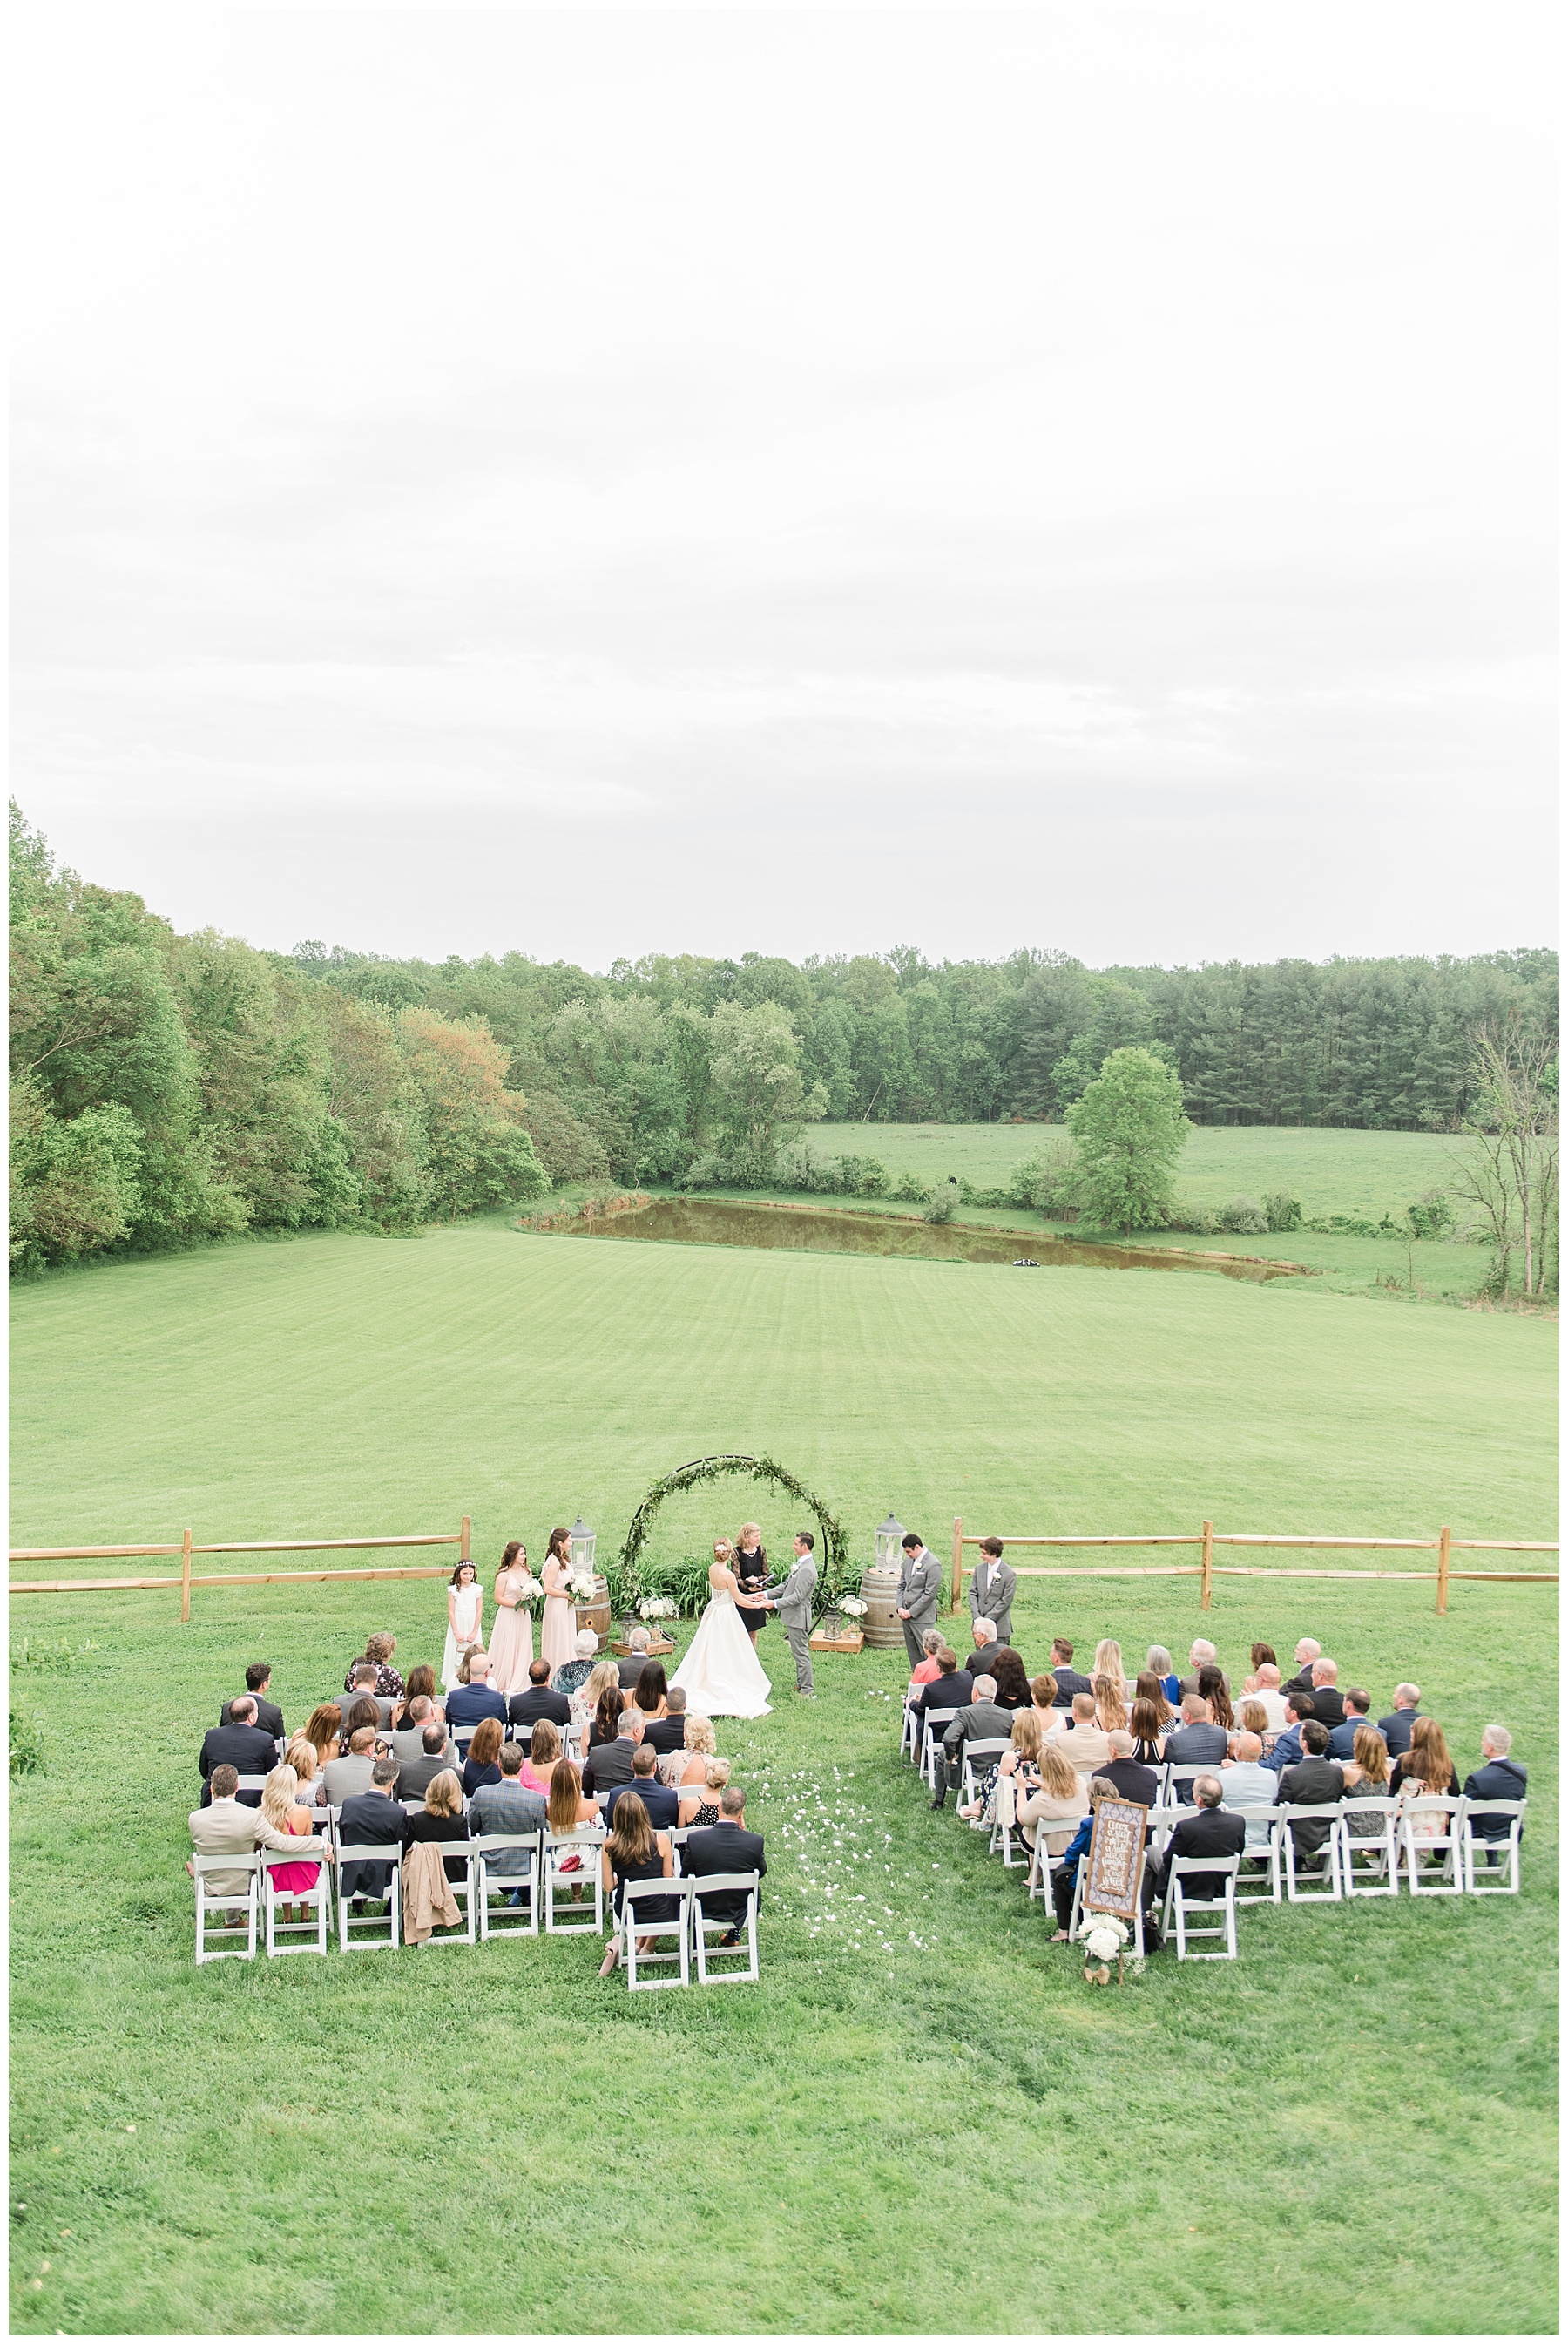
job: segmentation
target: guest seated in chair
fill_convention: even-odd
[[[616,1825],[601,1850],[603,1885],[618,1922],[623,1908],[622,1889],[627,1883],[673,1876],[672,1846],[667,1834],[656,1834],[639,1793],[628,1787],[619,1802]],[[658,1898],[638,1908],[643,1919],[649,1924],[673,1921],[677,1913],[673,1899]],[[600,1967],[600,1977],[608,1976],[618,1964],[621,1936],[616,1932]],[[638,1955],[655,1950],[653,1936],[637,1939]]]
[[[632,1755],[631,1782],[612,1785],[604,1803],[605,1816],[612,1827],[618,1801],[625,1795],[637,1794],[640,1799],[655,1831],[666,1831],[676,1827],[681,1803],[677,1790],[660,1783],[656,1777],[657,1754],[645,1742],[639,1743]]]
[[[256,1703],[254,1695],[243,1695],[230,1702],[231,1723],[207,1730],[198,1754],[197,1768],[203,1783],[202,1805],[210,1803],[210,1775],[219,1763],[233,1766],[238,1774],[268,1774],[277,1763],[274,1738],[256,1724]],[[260,1806],[262,1792],[258,1789],[241,1793],[242,1803],[251,1807]]]
[[[1301,1728],[1302,1758],[1279,1773],[1279,1804],[1283,1805],[1336,1805],[1344,1794],[1343,1768],[1328,1758],[1329,1731],[1315,1717],[1303,1722]],[[1291,1822],[1290,1827],[1298,1860],[1321,1854],[1326,1847],[1332,1827],[1332,1820]]]
[[[553,1689],[569,1697],[579,1692],[592,1673],[597,1663],[598,1637],[590,1628],[578,1632],[575,1641],[575,1658],[561,1664],[555,1675]]]
[[[1202,1775],[1193,1781],[1193,1814],[1181,1816],[1171,1833],[1163,1858],[1145,1865],[1151,1877],[1154,1896],[1162,1895],[1170,1875],[1170,1864],[1178,1857],[1241,1855],[1244,1848],[1247,1824],[1242,1814],[1225,1812],[1222,1807],[1223,1788],[1218,1775]],[[1225,1894],[1224,1874],[1182,1875],[1183,1897],[1210,1902]]]
[[[470,1653],[459,1671],[460,1677],[466,1670],[466,1681],[448,1691],[446,1701],[447,1723],[454,1730],[476,1725],[487,1716],[505,1723],[507,1718],[507,1701],[490,1682],[491,1665],[488,1653],[480,1649]]]
[[[461,1778],[463,1796],[470,1800],[482,1786],[498,1784],[502,1779],[499,1759],[503,1745],[501,1723],[493,1717],[486,1717],[474,1731]]]
[[[687,1716],[687,1693],[682,1686],[668,1687],[665,1694],[663,1713],[649,1718],[645,1706],[644,1741],[659,1758],[684,1748]]]
[[[247,1666],[245,1677],[246,1692],[254,1702],[256,1713],[256,1723],[263,1732],[280,1742],[285,1738],[286,1732],[282,1710],[267,1697],[272,1674],[270,1663],[255,1662]],[[226,1702],[220,1706],[219,1726],[232,1723],[232,1702]]]
[[[1505,1726],[1496,1723],[1484,1727],[1481,1741],[1482,1765],[1465,1779],[1462,1794],[1467,1798],[1483,1801],[1523,1801],[1527,1795],[1527,1773],[1523,1765],[1511,1758],[1512,1734]],[[1504,1816],[1477,1816],[1473,1826],[1474,1838],[1498,1844],[1508,1838],[1510,1819]],[[1493,1852],[1488,1855],[1488,1864],[1495,1864],[1497,1858]]]
[[[344,1801],[338,1822],[338,1844],[345,1846],[384,1844],[395,1847],[402,1843],[405,1816],[394,1795],[398,1772],[397,1762],[387,1756],[375,1761],[368,1790]],[[366,1862],[345,1864],[338,1884],[338,1895],[361,1907],[367,1899],[379,1903],[388,1896],[391,1880],[390,1864]]]
[[[434,1776],[426,1791],[424,1812],[405,1815],[401,1836],[405,1848],[425,1842],[460,1843],[466,1844],[470,1835],[469,1825],[462,1811],[462,1793],[457,1773],[444,1768]],[[467,1877],[467,1853],[442,1857],[447,1881],[459,1882]]]
[[[568,1692],[551,1689],[549,1662],[537,1657],[529,1665],[528,1688],[512,1695],[507,1704],[507,1714],[512,1726],[532,1726],[543,1718],[563,1729],[570,1723],[571,1706]]]
[[[731,1783],[720,1793],[719,1821],[691,1834],[683,1846],[682,1865],[685,1874],[695,1878],[719,1874],[757,1873],[759,1882],[768,1871],[762,1834],[745,1827],[745,1788]],[[728,1946],[738,1943],[739,1925],[745,1921],[747,1896],[746,1891],[715,1891],[705,1896],[699,1891],[697,1899],[705,1919],[730,1924],[719,1944]],[[760,1884],[757,1892],[759,1911]]]

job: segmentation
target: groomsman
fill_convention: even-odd
[[[912,1672],[925,1659],[922,1638],[925,1630],[935,1625],[942,1588],[942,1566],[917,1534],[910,1532],[904,1536],[896,1610],[903,1626]]]
[[[1016,1591],[1017,1572],[1003,1561],[1003,1541],[990,1536],[980,1542],[980,1558],[970,1581],[970,1607],[973,1622],[984,1618],[993,1623],[997,1644],[1010,1647],[1012,1639],[1011,1610]]]

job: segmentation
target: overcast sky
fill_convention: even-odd
[[[1519,8],[1084,4],[1012,12],[42,11],[13,15],[14,791],[68,862],[169,914],[285,949],[305,935],[392,954],[521,950],[606,966],[618,954],[864,951],[912,942],[937,958],[1057,945],[1094,963],[1487,948],[1554,939],[1554,19]]]

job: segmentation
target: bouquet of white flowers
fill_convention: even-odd
[[[531,1611],[536,1607],[543,1594],[542,1584],[530,1573],[525,1572],[518,1592],[517,1601],[519,1607]]]
[[[594,1575],[581,1571],[570,1574],[567,1585],[567,1594],[578,1604],[586,1605],[593,1602],[598,1591]]]
[[[834,1607],[839,1612],[852,1620],[862,1618],[869,1610],[868,1603],[859,1597],[850,1594],[839,1597]]]
[[[1129,1941],[1129,1932],[1125,1924],[1118,1917],[1107,1915],[1095,1915],[1085,1935],[1084,1942],[1089,1952],[1096,1960],[1108,1961],[1115,1956]]]
[[[677,1603],[668,1597],[656,1595],[644,1598],[638,1603],[638,1615],[646,1622],[658,1622],[676,1617],[678,1612]]]

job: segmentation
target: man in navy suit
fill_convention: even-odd
[[[453,1729],[475,1727],[485,1718],[493,1717],[505,1723],[507,1717],[507,1702],[489,1682],[491,1664],[487,1652],[475,1652],[468,1661],[469,1682],[457,1685],[447,1694],[445,1703],[447,1725]]]
[[[1483,1765],[1469,1775],[1462,1785],[1464,1797],[1480,1800],[1524,1800],[1527,1794],[1527,1776],[1525,1767],[1511,1759],[1512,1734],[1503,1725],[1494,1723],[1484,1727],[1481,1741]],[[1508,1837],[1509,1819],[1504,1816],[1483,1816],[1476,1818],[1473,1828],[1476,1838],[1500,1843]]]
[[[744,1827],[744,1788],[732,1783],[720,1793],[720,1823],[693,1833],[682,1849],[682,1871],[698,1879],[705,1874],[756,1873],[759,1876],[758,1902],[760,1906],[760,1881],[767,1870],[762,1835]],[[745,1916],[746,1891],[718,1891],[704,1898],[699,1889],[697,1898],[706,1918],[733,1924],[720,1943],[733,1945]]]
[[[645,1743],[639,1743],[631,1756],[631,1780],[618,1783],[609,1789],[605,1805],[606,1819],[612,1822],[617,1800],[627,1791],[636,1792],[647,1809],[650,1824],[656,1832],[673,1828],[678,1821],[679,1795],[675,1789],[658,1783],[656,1776],[657,1753]]]
[[[1056,1681],[1057,1692],[1053,1706],[1070,1710],[1074,1694],[1092,1692],[1091,1680],[1070,1667],[1075,1647],[1070,1639],[1057,1638],[1052,1642],[1050,1672]]]
[[[536,1659],[529,1665],[529,1682],[527,1689],[512,1695],[508,1704],[508,1716],[514,1726],[531,1726],[544,1719],[563,1729],[570,1721],[570,1702],[568,1696],[552,1690],[549,1683],[550,1664],[542,1659]]]
[[[1154,1868],[1154,1894],[1162,1895],[1171,1862],[1178,1857],[1240,1855],[1244,1846],[1246,1825],[1242,1814],[1222,1811],[1222,1784],[1217,1776],[1205,1775],[1194,1779],[1193,1813],[1180,1819],[1171,1835],[1164,1856]],[[1198,1874],[1182,1875],[1183,1894],[1187,1898],[1211,1901],[1225,1894],[1225,1874]]]
[[[1353,1736],[1356,1730],[1361,1725],[1370,1725],[1371,1694],[1363,1689],[1351,1688],[1342,1696],[1343,1716],[1340,1721],[1330,1725],[1329,1756],[1342,1763],[1354,1758]],[[1314,1703],[1321,1723],[1330,1723],[1322,1712],[1320,1697],[1314,1694]]]
[[[338,1841],[342,1846],[385,1844],[396,1847],[401,1841],[405,1810],[393,1794],[399,1776],[397,1761],[386,1757],[374,1762],[370,1789],[344,1800],[339,1813]],[[344,1865],[338,1885],[342,1898],[384,1900],[389,1892],[392,1865],[357,1862]]]

